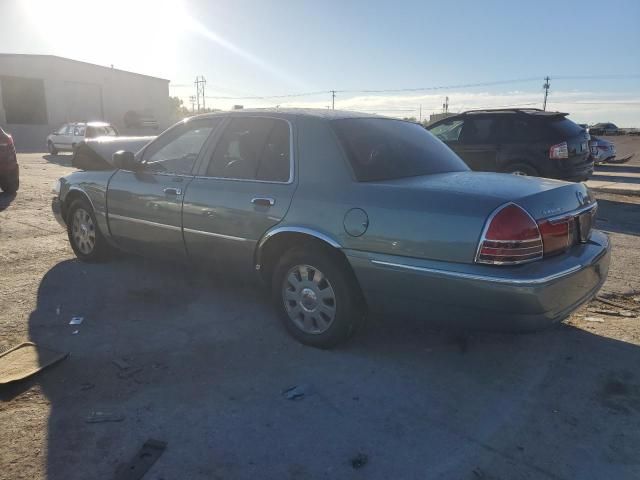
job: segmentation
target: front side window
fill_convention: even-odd
[[[85,127],[83,126],[77,126],[74,128],[73,135],[76,136],[84,136],[85,132]]]
[[[164,173],[187,174],[191,172],[202,147],[220,119],[208,119],[189,122],[174,128],[149,145],[145,151],[143,160],[149,170]]]
[[[87,126],[86,136],[89,138],[95,138],[105,136],[115,136],[118,134],[113,127],[109,126]]]
[[[240,117],[232,119],[218,142],[207,170],[207,176],[222,178],[285,182],[289,180],[290,170],[290,133],[288,123],[278,119],[251,117]]]
[[[469,170],[465,163],[450,149],[443,143],[418,124],[398,120],[377,118],[336,119],[330,123],[341,143],[358,181],[376,181],[448,172],[465,171]]]
[[[450,120],[440,124],[428,130],[441,140],[445,142],[457,142],[459,139],[463,124],[463,120]]]

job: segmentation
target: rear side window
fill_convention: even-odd
[[[564,137],[571,137],[576,136],[582,133],[584,129],[577,124],[570,120],[564,117],[553,117],[550,122],[550,128],[557,134]]]
[[[208,176],[222,178],[269,181],[285,182],[289,180],[290,170],[290,139],[289,124],[283,120],[253,117],[234,118],[226,128],[216,147],[207,171]]]
[[[358,181],[374,181],[467,170],[466,164],[444,144],[421,126],[413,123],[398,120],[375,118],[369,118],[333,120],[331,124],[345,151]]]
[[[470,144],[477,144],[488,143],[492,141],[495,124],[495,119],[491,118],[469,118],[464,121],[464,126],[461,133],[461,139],[463,143]]]

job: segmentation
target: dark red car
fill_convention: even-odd
[[[0,189],[8,193],[15,193],[19,187],[19,169],[16,152],[12,136],[7,133],[0,127]]]

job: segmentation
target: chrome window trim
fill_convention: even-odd
[[[228,235],[199,230],[187,228],[183,227],[183,231],[186,233],[198,234],[201,235],[214,237],[219,238],[236,241],[244,242],[251,241],[251,240],[247,238]]]
[[[178,226],[164,224],[136,218],[119,215],[110,213],[108,216],[109,219],[114,219],[118,220],[127,221],[134,223],[161,228],[163,228],[174,231],[182,231],[182,227]]]
[[[543,246],[542,236],[536,221],[527,210],[514,202],[508,202],[496,208],[490,215],[486,221],[481,234],[477,247],[474,261],[478,264],[493,265],[519,265],[539,260],[544,257],[544,249],[543,247],[542,252],[539,256],[530,259],[504,262],[498,261],[489,262],[480,260],[480,254],[482,246],[486,238],[486,234],[495,216],[506,207],[513,205],[519,208],[533,221],[537,228],[539,238],[534,240],[540,242]]]
[[[544,284],[563,277],[568,276],[582,269],[584,265],[578,265],[554,274],[549,275],[542,277],[538,277],[523,279],[514,279],[475,274],[465,273],[426,267],[421,267],[384,261],[376,260],[369,260],[372,264],[408,270],[434,274],[444,276],[471,280],[484,281],[501,284],[522,285],[535,285]]]
[[[242,182],[260,183],[289,185],[293,183],[295,174],[293,125],[288,119],[274,116],[260,115],[254,115],[249,114],[245,115],[229,115],[230,122],[235,118],[260,118],[284,121],[289,125],[289,134],[290,140],[289,144],[290,148],[290,156],[289,165],[290,169],[289,173],[289,177],[287,181],[278,181],[266,180],[250,179],[212,176],[204,175],[196,175],[195,179],[203,179],[226,180]],[[212,157],[215,153],[217,146],[217,141],[215,147],[212,152]],[[229,124],[228,124],[224,126],[225,131]],[[209,162],[211,162],[213,158],[209,158]],[[217,139],[219,143],[221,137]],[[224,129],[222,133],[224,136]]]

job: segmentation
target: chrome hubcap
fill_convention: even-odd
[[[85,210],[79,207],[74,214],[72,224],[72,237],[75,245],[81,253],[87,255],[91,253],[95,246],[95,241],[96,237],[95,232],[95,225],[89,213]]]
[[[298,265],[289,270],[285,278],[282,290],[283,300],[288,316],[299,329],[306,333],[313,334],[321,334],[329,328],[335,319],[336,307],[336,299],[334,290],[330,283],[323,273],[315,267],[307,265]]]

